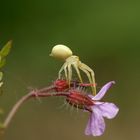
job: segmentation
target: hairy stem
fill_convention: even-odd
[[[32,96],[32,93],[28,93],[28,94],[22,97],[13,107],[9,113],[3,124],[3,127],[6,128],[7,128],[10,122],[15,114],[23,103]]]
[[[53,93],[55,94],[49,93],[51,90],[54,90],[54,87],[48,87],[50,88],[45,88],[38,90],[34,90],[30,92],[17,101],[17,102],[13,107],[6,118],[3,124],[3,127],[4,129],[8,127],[12,119],[18,110],[24,102],[33,97],[42,97],[57,96],[67,96],[67,94],[65,93]]]

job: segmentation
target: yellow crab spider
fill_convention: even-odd
[[[58,79],[61,79],[62,75],[63,70],[64,71],[67,82],[68,80],[69,86],[72,79],[72,66],[75,69],[79,79],[81,83],[83,83],[82,76],[81,78],[80,70],[84,72],[87,76],[91,85],[92,89],[94,95],[96,95],[95,79],[94,72],[90,67],[80,61],[79,57],[75,55],[73,55],[73,51],[72,53],[71,49],[64,45],[57,45],[53,47],[51,52],[50,56],[60,59],[64,60],[65,62],[59,71],[58,75]]]

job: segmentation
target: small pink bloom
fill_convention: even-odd
[[[111,86],[111,85],[115,83],[116,82],[112,81],[108,83],[102,87],[102,88],[96,96],[89,95],[89,96],[92,100],[94,103],[95,104],[91,106],[91,108],[92,112],[91,112],[87,126],[85,130],[85,134],[88,135],[99,136],[103,134],[104,133],[105,127],[104,117],[110,119],[114,118],[117,114],[119,110],[119,109],[115,104],[106,102],[100,102],[99,100],[103,98],[103,97],[107,91]]]
[[[58,92],[67,92],[62,95],[65,96],[66,96],[66,101],[71,105],[77,108],[89,111],[90,113],[89,121],[85,130],[85,134],[88,135],[99,136],[103,134],[105,129],[105,126],[104,117],[110,119],[114,118],[117,114],[119,110],[119,109],[115,104],[106,102],[102,102],[100,101],[104,96],[108,90],[112,85],[116,83],[113,81],[109,82],[103,86],[96,96],[90,95],[81,90],[79,90],[78,86],[79,86],[78,83],[74,82],[71,83],[71,87],[69,89],[68,83],[65,81],[67,80],[56,80],[54,83],[55,90]],[[88,86],[84,84],[79,87],[82,87]]]

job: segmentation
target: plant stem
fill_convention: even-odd
[[[32,96],[32,93],[28,93],[28,94],[22,97],[13,107],[9,113],[3,124],[3,127],[6,128],[7,128],[13,117],[23,103]]]
[[[22,98],[17,101],[17,102],[13,107],[6,118],[3,124],[3,127],[4,129],[8,127],[9,125],[9,124],[16,113],[23,103],[29,99],[33,97],[42,97],[57,96],[66,96],[66,94],[61,94],[63,93],[57,94],[59,93],[52,94],[51,92],[49,95],[48,91],[49,92],[52,90],[54,90],[54,87],[52,86],[48,88],[44,88],[39,90],[34,90],[30,92],[26,95],[22,97]]]

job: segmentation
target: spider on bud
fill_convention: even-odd
[[[53,47],[51,52],[50,56],[60,59],[64,60],[65,62],[59,71],[58,75],[58,79],[62,79],[62,73],[64,70],[66,81],[67,79],[68,83],[69,87],[72,79],[72,66],[75,69],[79,79],[81,83],[83,83],[82,76],[81,78],[80,70],[84,72],[87,76],[90,83],[90,84],[95,85],[96,85],[95,80],[94,71],[88,66],[80,61],[79,57],[75,55],[73,55],[73,51],[72,53],[71,49],[64,45],[57,45]],[[96,95],[96,88],[95,86],[91,86],[92,90],[94,95]]]

